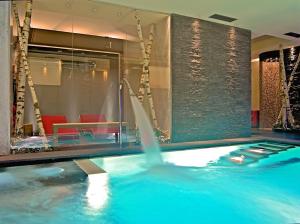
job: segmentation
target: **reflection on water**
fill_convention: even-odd
[[[300,208],[300,204],[296,202],[295,204],[295,198],[291,198],[285,194],[281,194],[283,195],[279,195],[279,197],[275,199],[271,197],[267,196],[262,196],[262,197],[258,199],[258,203],[263,204],[267,210],[268,210],[272,213],[280,213],[282,217],[282,223],[284,223],[284,220],[289,220],[289,223],[299,223],[300,217],[300,212],[299,214]]]
[[[64,169],[63,169],[59,167],[43,167],[45,168],[41,168],[33,170],[33,172],[39,176],[44,178],[51,177],[56,177],[63,173]]]
[[[108,187],[108,177],[107,173],[102,173],[98,174],[93,174],[88,176],[88,186],[86,194],[87,199],[88,203],[88,207],[94,211],[95,212],[99,211],[101,209],[105,206],[108,199],[109,190]]]
[[[221,156],[235,150],[238,146],[223,147],[164,153],[165,165],[154,166],[146,169],[143,155],[116,157],[108,157],[100,159],[92,159],[96,164],[107,170],[109,174],[92,175],[87,178],[80,169],[71,162],[57,163],[41,166],[31,166],[7,168],[0,173],[0,210],[1,224],[20,223],[48,223],[63,224],[68,223],[77,224],[88,223],[121,224],[141,223],[145,224],[162,223],[241,223],[245,224],[262,223],[294,223],[299,222],[300,199],[300,176],[299,172],[300,163],[290,163],[284,166],[266,167],[267,161],[252,167],[242,166],[223,167],[206,165],[216,160]],[[295,148],[266,159],[274,163],[292,158],[300,158],[300,148]],[[46,175],[41,179],[42,172]],[[37,169],[39,174],[36,178]]]
[[[283,181],[288,181],[294,179],[284,174],[270,171],[264,172],[258,169],[249,169],[248,167],[232,168],[211,167],[199,168],[168,166],[154,167],[143,173],[133,175],[128,178],[115,178],[112,190],[115,197],[112,202],[116,208],[124,212],[118,213],[118,220],[127,220],[123,223],[157,223],[157,214],[159,214],[159,223],[198,223],[199,219],[203,223],[284,223],[295,222],[299,216],[295,211],[300,205],[300,194],[292,191],[297,189],[297,185],[300,184],[299,179],[293,183],[291,182],[283,188],[277,185]],[[113,210],[107,210],[107,216],[114,214]]]
[[[165,160],[169,162],[178,166],[202,167],[208,166],[210,164],[208,163],[216,162],[220,157],[238,149],[240,147],[238,146],[225,146],[227,147],[210,148],[198,150],[193,150],[181,151],[174,153],[165,153],[164,158],[165,156]]]

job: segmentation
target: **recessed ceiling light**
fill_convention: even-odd
[[[214,14],[212,15],[208,18],[212,18],[214,19],[223,21],[228,22],[232,22],[238,19],[235,18],[226,16],[218,14]]]
[[[289,33],[285,33],[284,35],[289,36],[296,38],[300,38],[300,34],[299,33],[291,32],[287,32]]]

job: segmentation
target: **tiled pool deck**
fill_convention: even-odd
[[[50,152],[28,153],[12,155],[2,156],[0,158],[0,166],[8,166],[48,162],[59,161],[82,158],[86,158],[108,156],[116,155],[133,154],[142,153],[140,146],[132,145],[121,148],[118,144],[113,144],[108,146],[98,145],[94,145],[86,147],[77,147],[79,146],[61,148],[61,150],[54,151]],[[297,145],[300,145],[300,134],[286,133],[274,132],[266,130],[253,130],[253,136],[246,138],[227,139],[192,142],[179,143],[175,143],[162,145],[162,151],[182,150],[186,149],[197,148],[202,148],[216,146],[224,146],[228,145],[264,141],[277,141],[285,143],[289,143]]]

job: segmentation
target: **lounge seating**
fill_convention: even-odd
[[[110,127],[98,127],[94,128],[88,128],[84,129],[84,131],[88,131],[92,133],[94,137],[101,136],[105,135],[106,134],[114,133],[116,142],[118,141],[119,129],[120,128]],[[104,114],[81,114],[80,117],[80,122],[84,123],[103,122],[107,122],[106,118]]]
[[[58,123],[68,123],[66,117],[62,115],[42,115],[42,120],[46,135],[53,135],[53,124]],[[74,140],[79,139],[79,132],[74,128],[59,128],[58,131],[58,138],[62,140]]]
[[[259,126],[259,111],[251,111],[251,127],[254,128],[258,128]]]

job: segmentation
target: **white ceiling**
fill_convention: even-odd
[[[184,15],[227,24],[251,30],[253,40],[252,45],[252,58],[256,58],[260,52],[277,48],[279,43],[285,46],[300,45],[300,39],[297,39],[285,36],[282,34],[290,31],[300,33],[300,0],[183,0],[87,0],[33,0],[32,27],[37,28],[79,33],[131,40],[137,40],[136,22],[134,18],[135,13],[138,13],[144,26],[157,22],[167,17],[169,13],[176,13]],[[237,18],[238,20],[231,23],[221,22],[207,17],[216,13]],[[23,20],[25,5],[25,1],[18,1],[18,6],[20,13],[21,20]],[[272,36],[280,38],[275,40]]]
[[[299,23],[300,19],[300,0],[101,0],[104,2],[119,4],[141,9],[151,10],[160,12],[171,13],[176,13],[189,16],[196,17],[207,20],[216,21],[208,18],[211,15],[216,13],[232,17],[239,19],[231,24],[238,27],[249,29],[253,32],[253,38],[262,35],[273,35],[284,38],[289,38],[281,34],[292,31],[300,33],[300,27]],[[100,0],[92,0],[95,2],[100,2]]]
[[[149,11],[138,10],[143,20],[144,25],[157,21],[166,15],[153,12],[176,13],[217,22],[221,22],[207,17],[215,13],[239,19],[230,24],[238,27],[251,29],[253,38],[263,35],[273,35],[279,37],[294,40],[297,39],[284,36],[283,34],[290,31],[300,33],[300,28],[299,24],[300,18],[300,0],[184,0],[91,0],[33,0],[33,17],[32,26],[38,28],[44,28],[65,31],[72,31],[89,34],[116,37],[124,37],[125,32],[130,36],[136,34],[133,32],[135,23],[134,18],[135,9],[151,10]],[[24,9],[24,1],[18,1],[20,11]],[[121,4],[115,5],[110,3]],[[110,4],[103,4],[105,2]]]
[[[294,46],[294,45],[293,41],[272,36],[266,35],[255,38],[255,39],[252,40],[251,49],[251,55],[252,59],[254,59],[258,58],[260,53],[269,51],[278,50],[280,45],[284,48],[288,48]]]
[[[101,36],[123,39],[135,40],[137,37],[136,22],[134,17],[136,13],[141,17],[142,25],[146,26],[152,23],[155,23],[167,17],[167,14],[150,12],[151,11],[140,10],[136,10],[132,8],[118,5],[103,3],[92,0],[33,0],[33,9],[31,27],[36,28],[70,32],[78,33]],[[18,1],[18,7],[21,21],[23,21],[25,10],[25,1]]]

